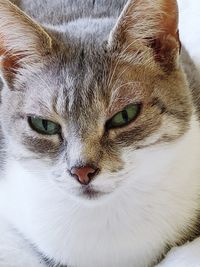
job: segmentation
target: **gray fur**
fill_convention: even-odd
[[[58,24],[62,24],[67,22],[76,20],[80,18],[106,18],[113,17],[117,18],[122,10],[127,1],[125,0],[108,0],[110,1],[104,0],[99,0],[95,1],[91,0],[83,1],[85,0],[57,0],[55,1],[51,0],[47,0],[43,1],[39,0],[31,1],[33,0],[16,0],[12,2],[14,2],[20,6],[24,10],[38,21],[42,23],[54,25]]]
[[[70,170],[73,166],[98,164],[104,171],[113,175],[124,168],[124,163],[121,156],[123,150],[135,150],[161,143],[170,143],[187,133],[191,116],[194,109],[200,114],[200,78],[184,48],[181,55],[183,66],[189,81],[189,87],[182,70],[174,55],[177,47],[173,51],[173,55],[168,55],[171,60],[170,65],[164,68],[155,59],[150,46],[144,48],[142,42],[136,44],[132,57],[124,57],[117,74],[113,68],[121,60],[118,49],[118,42],[112,46],[109,46],[109,37],[127,0],[95,0],[64,0],[57,1],[25,0],[15,1],[15,3],[33,18],[43,25],[52,41],[52,46],[45,54],[46,43],[42,42],[37,45],[38,51],[42,48],[38,57],[29,63],[24,64],[22,56],[19,69],[8,74],[6,70],[2,72],[4,87],[2,91],[1,116],[2,134],[0,130],[0,147],[7,152],[7,156],[13,158],[29,169],[33,162],[39,162],[49,167],[49,173],[54,171],[55,180],[61,179],[66,170]],[[135,89],[136,94],[132,98],[122,94],[121,101],[127,103],[136,102],[141,99],[145,99],[143,108],[147,112],[141,113],[140,118],[131,129],[127,128],[119,132],[109,133],[105,128],[106,122],[109,118],[114,94],[123,84],[127,84],[127,79],[130,83],[137,81],[140,87],[124,88],[128,91]],[[50,119],[59,123],[63,128],[62,136],[49,137],[39,135],[32,131],[27,122],[27,116],[39,116]],[[162,122],[166,118],[176,130],[165,129],[154,143],[144,141],[154,133],[159,132]],[[73,147],[76,140],[85,145],[79,158],[73,159]],[[180,229],[180,240],[174,241],[180,243],[182,239],[186,239],[192,234],[190,230],[183,236]],[[164,246],[172,246],[175,242],[167,239]],[[143,54],[147,59],[148,64],[144,64]],[[10,148],[20,146],[20,151]],[[0,159],[5,157],[5,153],[1,152]],[[132,79],[127,78],[129,71]],[[125,48],[129,47],[125,43]],[[144,49],[144,54],[140,53]],[[4,142],[9,144],[3,145]]]
[[[187,77],[190,87],[193,99],[194,104],[196,108],[197,113],[200,119],[200,76],[199,71],[196,67],[194,63],[187,52],[183,46],[182,53],[182,65],[187,76]]]

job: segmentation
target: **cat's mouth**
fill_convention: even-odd
[[[107,193],[98,190],[93,187],[94,186],[88,185],[86,186],[82,186],[79,190],[79,196],[80,196],[87,199],[97,199],[105,195]]]

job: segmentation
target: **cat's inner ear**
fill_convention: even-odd
[[[155,61],[159,63],[166,68],[171,68],[176,64],[178,55],[180,51],[180,45],[178,29],[178,9],[176,0],[129,0],[121,14],[116,24],[109,37],[109,46],[114,47],[125,54],[129,54],[131,59],[131,53],[137,52],[137,53],[146,51],[146,56],[148,53],[153,55]]]
[[[1,72],[9,76],[16,72],[18,68],[22,65],[27,65],[32,63],[38,61],[41,56],[46,54],[51,50],[52,42],[51,38],[42,27],[35,22],[28,16],[22,11],[8,0],[0,0],[0,64]]]

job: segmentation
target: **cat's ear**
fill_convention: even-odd
[[[51,49],[52,44],[52,40],[50,36],[46,33],[44,29],[34,21],[22,11],[8,0],[0,0],[0,69],[4,79],[8,81],[12,80],[14,75],[17,73],[18,69],[25,67],[40,61],[41,57],[42,56],[49,53]]]
[[[176,64],[181,45],[179,40],[178,25],[178,9],[176,0],[129,0],[121,14],[116,24],[109,37],[109,46],[119,49],[126,57],[131,59],[131,54],[135,52],[139,54],[152,54],[154,60],[164,67],[166,69],[172,69]]]

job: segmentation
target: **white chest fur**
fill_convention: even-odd
[[[145,267],[163,251],[167,242],[172,242],[180,238],[181,232],[192,224],[198,208],[198,198],[200,186],[200,167],[199,163],[200,153],[200,130],[197,122],[193,120],[191,128],[185,136],[173,144],[154,147],[142,150],[139,152],[127,155],[127,171],[124,175],[128,177],[122,186],[107,199],[93,204],[84,203],[80,200],[75,200],[57,188],[49,181],[35,174],[26,172],[16,161],[8,161],[6,176],[1,182],[0,191],[0,214],[12,224],[43,253],[59,262],[75,267],[134,267]]]

